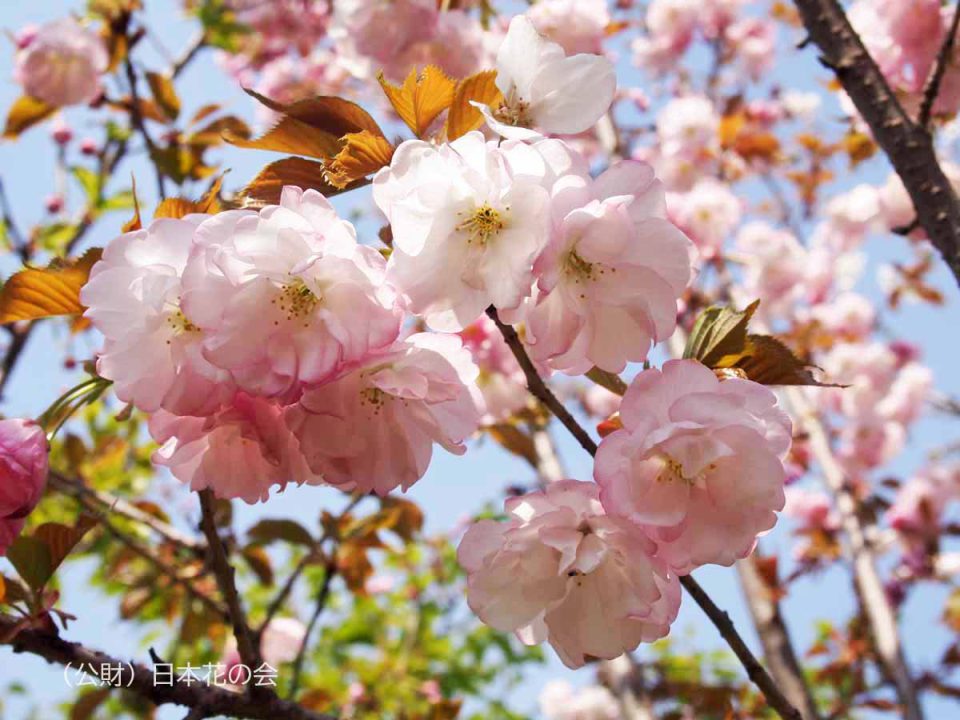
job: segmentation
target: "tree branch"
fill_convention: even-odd
[[[824,64],[836,71],[837,78],[871,129],[874,138],[887,155],[911,198],[920,224],[933,244],[940,253],[960,284],[960,201],[938,162],[930,135],[924,127],[913,122],[901,105],[850,23],[838,0],[794,0],[812,41],[819,47]]]
[[[568,411],[543,381],[526,351],[519,337],[513,327],[505,324],[501,321],[495,308],[491,307],[487,309],[487,314],[494,322],[503,336],[524,373],[530,393],[543,403],[560,421],[589,454],[595,455],[597,450],[597,444]]]
[[[760,690],[766,699],[769,706],[787,720],[803,720],[799,711],[793,706],[743,641],[726,612],[722,611],[691,576],[680,577],[681,583],[705,613],[737,656],[751,680]],[[488,316],[494,321],[525,374],[529,391],[553,413],[591,456],[596,456],[597,445],[546,385],[533,364],[514,328],[501,322],[494,307],[487,309]]]
[[[198,492],[202,514],[201,527],[207,539],[213,570],[227,605],[229,616],[237,643],[238,652],[244,664],[252,670],[261,667],[262,662],[258,646],[254,642],[236,585],[234,568],[230,565],[226,550],[217,528],[214,507],[214,496],[209,489]]]
[[[854,579],[872,637],[881,669],[894,686],[902,708],[904,720],[922,720],[923,714],[914,682],[902,650],[896,616],[889,602],[877,568],[875,555],[857,511],[858,500],[846,480],[846,474],[834,456],[828,435],[816,411],[801,390],[790,386],[785,391],[788,402],[801,429],[808,435],[811,449],[829,489],[835,498],[843,529],[849,543],[853,561]]]
[[[957,30],[960,25],[960,0],[955,7],[950,27],[938,53],[934,67],[925,84],[922,101],[918,115],[918,122],[921,127],[929,129],[934,105],[938,96],[944,74],[955,46]]]
[[[797,706],[804,720],[819,720],[819,714],[796,654],[779,603],[770,594],[770,589],[758,569],[760,558],[757,551],[752,555],[736,563],[743,591],[756,629],[764,650],[764,659],[776,681],[793,705]]]
[[[293,667],[293,674],[288,699],[294,701],[298,692],[301,680],[303,667],[310,638],[317,623],[325,608],[328,601],[333,580],[337,573],[336,554],[336,549],[334,548],[325,566],[325,574],[317,598],[314,610],[306,629],[303,641],[295,659]]]
[[[158,705],[172,704],[201,710],[208,716],[224,716],[262,720],[335,720],[333,716],[316,713],[280,699],[273,693],[255,695],[243,694],[193,681],[189,684],[175,680],[169,685],[156,682],[155,670],[137,663],[128,663],[97,650],[88,648],[78,643],[69,642],[52,633],[34,629],[21,630],[10,638],[19,620],[0,614],[0,644],[10,645],[15,653],[32,653],[54,664],[87,669],[105,679],[110,668],[123,667],[123,687]]]
[[[135,522],[145,525],[166,540],[198,556],[203,556],[206,552],[206,543],[183,533],[174,527],[123,499],[106,492],[90,488],[80,478],[68,478],[55,471],[49,473],[49,485],[58,491],[76,498],[86,498],[104,510],[108,510]]]

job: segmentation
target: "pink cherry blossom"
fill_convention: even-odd
[[[486,410],[485,423],[491,423],[505,420],[529,404],[529,398],[526,388],[526,381],[523,372],[493,321],[485,315],[459,333],[465,347],[470,350],[472,356],[479,369],[477,384],[483,397]]]
[[[39,425],[29,420],[12,418],[0,420],[0,555],[4,555],[23,528],[24,518],[32,512],[44,493],[48,471],[48,455],[49,449],[45,433]]]
[[[540,708],[546,720],[621,720],[620,705],[612,693],[603,686],[593,685],[575,689],[566,682],[555,680],[546,684],[539,697]]]
[[[748,74],[755,80],[759,79],[773,65],[777,32],[775,24],[770,19],[749,17],[740,19],[727,28],[725,37],[731,46],[738,59]]]
[[[562,47],[566,54],[589,53],[600,54],[608,26],[611,20],[606,0],[542,0],[532,6],[526,14],[539,33]]]
[[[668,361],[661,370],[645,370],[632,381],[619,410],[624,428],[605,437],[600,445],[595,464],[595,478],[600,485],[602,502],[606,511],[636,523],[657,543],[657,552],[676,572],[685,573],[704,563],[728,565],[752,552],[757,535],[772,528],[784,503],[785,471],[781,460],[791,443],[791,422],[777,406],[776,397],[768,388],[746,380],[731,379],[720,382],[711,370],[693,360]]]
[[[934,537],[938,534],[942,515],[949,502],[960,498],[960,464],[955,463],[931,466],[917,475],[909,479],[899,490],[891,506],[886,513],[886,520],[894,529],[904,534]]]
[[[85,314],[105,337],[97,364],[99,375],[114,381],[114,390],[120,399],[150,413],[162,408],[177,414],[200,415],[211,413],[232,396],[234,388],[228,373],[210,364],[203,355],[201,330],[185,313],[182,302],[183,288],[181,279],[197,227],[208,216],[192,215],[184,219],[160,218],[146,228],[122,235],[108,244],[81,292],[81,300],[88,308]]]
[[[539,34],[531,19],[524,15],[514,17],[497,55],[497,86],[503,94],[503,103],[496,109],[479,106],[491,128],[507,138],[528,139],[539,136],[532,128],[548,134],[576,134],[589,129],[607,112],[613,100],[616,88],[616,78],[613,64],[604,57],[585,53],[566,56],[562,47]]]
[[[215,365],[231,372],[239,385],[249,392],[295,400],[304,385],[320,383],[334,376],[345,364],[362,361],[369,353],[390,344],[398,337],[401,312],[395,305],[393,291],[384,282],[385,261],[374,249],[357,244],[354,226],[338,217],[332,205],[318,192],[288,186],[283,189],[280,204],[256,212],[241,210],[220,213],[197,228],[195,242],[183,279],[183,309],[203,335],[204,356]]]
[[[507,521],[480,520],[467,531],[458,549],[458,559],[468,575],[467,596],[470,607],[487,624],[500,631],[514,631],[527,645],[549,641],[567,667],[582,667],[588,656],[611,659],[635,648],[641,641],[650,642],[666,635],[680,605],[679,581],[652,558],[654,544],[622,521],[606,515],[599,502],[597,485],[567,479],[549,484],[545,490],[506,500]]]
[[[769,315],[789,310],[802,292],[808,265],[807,253],[796,237],[789,231],[775,228],[763,221],[753,221],[742,226],[736,236],[735,247],[743,266],[743,283],[734,287],[740,305],[744,305],[757,298],[762,298],[760,312]]]
[[[476,388],[478,369],[457,336],[423,333],[413,335],[333,381],[306,392],[297,404],[286,409],[286,423],[299,440],[309,467],[331,484],[384,496],[398,487],[406,491],[428,470],[434,442],[458,456],[466,451],[464,441],[476,431],[483,411],[482,400]]]
[[[21,518],[0,518],[0,556],[5,556],[9,548],[21,533],[25,524],[25,520]]]
[[[272,401],[241,393],[236,394],[232,404],[206,418],[176,416],[162,410],[150,417],[149,428],[152,438],[162,445],[154,454],[152,460],[158,466],[167,467],[174,476],[195,491],[211,489],[219,499],[239,498],[250,504],[268,499],[272,486],[279,486],[281,491],[288,482],[320,484],[322,480],[320,476],[311,472],[304,461],[298,441],[283,423],[283,408]]]
[[[271,619],[262,632],[260,640],[260,652],[263,662],[276,669],[282,664],[295,660],[306,638],[307,627],[296,618],[280,617]],[[223,676],[234,677],[230,671],[242,664],[235,636],[231,634],[227,639],[220,660]]]
[[[527,312],[527,342],[534,358],[566,373],[580,374],[595,366],[611,372],[621,373],[627,362],[645,360],[652,345],[668,337],[675,327],[677,301],[691,279],[691,244],[681,231],[665,219],[664,194],[649,165],[625,161],[612,167],[590,183],[577,178],[560,190],[554,189],[553,213],[562,217],[547,248],[534,266],[540,292],[534,307]]]
[[[701,251],[709,255],[716,252],[740,222],[742,208],[740,199],[731,191],[728,184],[720,182],[712,178],[705,178],[698,181],[689,192],[669,194],[667,202],[671,217],[683,231],[687,233]]]
[[[876,321],[876,312],[872,303],[864,296],[854,292],[843,292],[834,297],[830,302],[816,305],[811,310],[811,316],[828,332],[849,341],[856,341],[865,339],[873,329]]]
[[[835,530],[839,525],[839,519],[834,511],[830,498],[824,492],[808,490],[792,485],[785,489],[786,502],[783,510],[783,514],[794,520],[804,529],[822,529]]]
[[[690,95],[672,99],[662,107],[656,118],[657,136],[664,154],[672,154],[695,155],[717,143],[720,118],[712,102],[706,96]]]
[[[24,93],[55,107],[88,103],[95,99],[101,91],[99,75],[107,69],[109,59],[102,40],[94,31],[81,25],[72,18],[62,18],[39,27],[16,57],[15,80],[23,87]]]
[[[622,400],[622,397],[599,385],[592,385],[581,395],[581,402],[585,411],[592,417],[603,420],[608,418],[618,411]]]
[[[415,139],[398,146],[390,166],[376,173],[372,196],[391,224],[395,246],[389,262],[388,279],[407,299],[410,310],[422,316],[433,330],[459,331],[475,320],[491,304],[500,309],[516,308],[531,290],[533,262],[547,241],[549,228],[548,193],[541,185],[545,170],[541,159],[539,177],[512,170],[508,151],[486,142],[480,132],[472,132],[441,148]],[[535,151],[527,147],[524,158]]]

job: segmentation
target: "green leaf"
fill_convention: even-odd
[[[759,305],[760,300],[756,300],[743,311],[737,311],[729,307],[713,306],[703,311],[698,318],[690,335],[682,357],[695,359],[712,368],[724,355],[739,353],[746,345],[748,323]]]
[[[99,174],[91,169],[79,166],[71,167],[71,172],[82,188],[85,194],[88,204],[95,207],[99,205],[101,196],[101,178]]]
[[[283,519],[267,519],[259,522],[248,530],[248,536],[251,541],[263,544],[267,544],[279,540],[284,540],[290,543],[311,547],[315,546],[315,540],[308,530],[295,521]]]

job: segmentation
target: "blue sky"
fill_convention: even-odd
[[[459,459],[438,451],[426,477],[409,494],[426,509],[428,530],[443,531],[490,499],[500,497],[504,487],[531,479],[527,466],[486,442]],[[0,408],[5,415],[36,416],[72,381],[60,365],[66,348],[77,341],[49,322],[35,334],[12,379]],[[0,143],[0,171],[19,224],[25,228],[44,218],[43,200],[53,186],[54,150],[46,127],[30,131],[16,143]],[[909,306],[885,321],[892,332],[923,347],[941,390],[960,396],[960,377],[953,371],[958,343],[955,333],[942,331],[956,326],[956,289],[941,267],[933,278],[948,296],[945,309]],[[95,645],[115,655],[146,657],[138,631],[119,621],[116,609],[84,589],[90,567],[81,562],[67,570],[63,606],[80,618],[70,629],[70,638]],[[801,648],[809,646],[817,619],[846,619],[854,605],[848,575],[838,568],[799,584],[784,603],[794,636]],[[204,53],[178,84],[186,114],[213,100],[253,122],[252,101],[216,67],[212,53]],[[937,662],[946,640],[938,620],[944,592],[933,587],[915,594],[907,606],[904,636],[914,669]],[[6,648],[0,649],[0,683],[20,681],[46,703],[66,696],[62,672],[31,656],[15,656]],[[288,516],[313,522],[326,502],[336,503],[337,493],[319,488],[294,488],[265,506],[239,507],[238,523],[245,527],[260,518]],[[753,647],[757,647],[732,568],[704,568],[695,574],[719,604],[727,610]],[[195,25],[182,19],[179,1],[147,0],[148,9],[164,45],[176,56],[195,31]],[[46,0],[18,3],[8,0],[0,5],[0,29],[15,30],[28,22],[39,23],[81,7],[83,3]],[[592,681],[591,669],[571,672],[552,659],[548,666],[532,673],[516,699],[519,708],[533,712],[541,684],[553,677],[580,684]],[[810,53],[791,54],[780,75],[788,86],[821,91],[823,75]],[[699,647],[722,647],[718,636],[693,603],[685,600],[675,632],[684,637],[689,629]],[[225,166],[233,169],[226,182],[234,185],[254,175],[272,155],[229,148],[221,153]],[[903,239],[886,237],[871,240],[866,276],[870,281],[880,260],[909,257]],[[916,425],[913,432],[926,448],[955,438],[956,426],[934,416]],[[586,480],[592,475],[589,459],[556,428],[558,444],[570,476]],[[5,112],[18,93],[11,76],[12,46],[0,40],[0,108]],[[153,185],[141,159],[132,161],[118,175],[117,189],[126,185],[131,170],[137,177],[142,206],[153,207]],[[102,246],[117,232],[125,214],[104,217],[86,242]],[[81,109],[66,114],[78,137],[99,135],[90,114]],[[789,549],[786,525],[782,524],[762,541],[766,550]],[[914,449],[906,452],[894,465],[895,471],[908,472],[922,462],[922,453]],[[882,159],[871,162],[859,179],[880,182],[886,173]],[[26,718],[24,701],[8,697],[7,719]],[[644,78],[621,62],[621,85],[644,84]],[[935,720],[957,712],[944,702],[930,701],[930,717]],[[155,70],[167,65],[154,47],[140,57]],[[366,194],[336,201],[345,214],[356,205],[365,206]],[[77,357],[89,357],[94,347],[83,340],[72,350]],[[0,261],[0,269],[5,275],[16,266],[8,260]],[[180,710],[162,712],[161,719],[182,717]],[[79,189],[72,188],[72,198],[79,203]],[[363,222],[361,231],[375,227]],[[787,48],[791,39],[780,35]],[[841,178],[836,187],[850,184]]]

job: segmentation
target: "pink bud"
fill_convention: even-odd
[[[18,49],[22,50],[29,46],[36,37],[39,29],[36,25],[32,25],[23,26],[15,35],[15,43]]]
[[[4,555],[23,527],[24,520],[38,503],[44,491],[48,470],[48,446],[44,430],[33,421],[21,419],[0,420],[0,555]]]
[[[80,144],[80,152],[85,155],[89,156],[96,155],[99,149],[96,141],[92,138],[84,138]]]
[[[62,146],[67,145],[73,138],[73,131],[61,116],[56,121],[51,130],[51,136],[56,143]]]
[[[58,194],[54,194],[47,197],[45,201],[45,206],[47,211],[52,214],[60,213],[64,206],[64,197]]]

